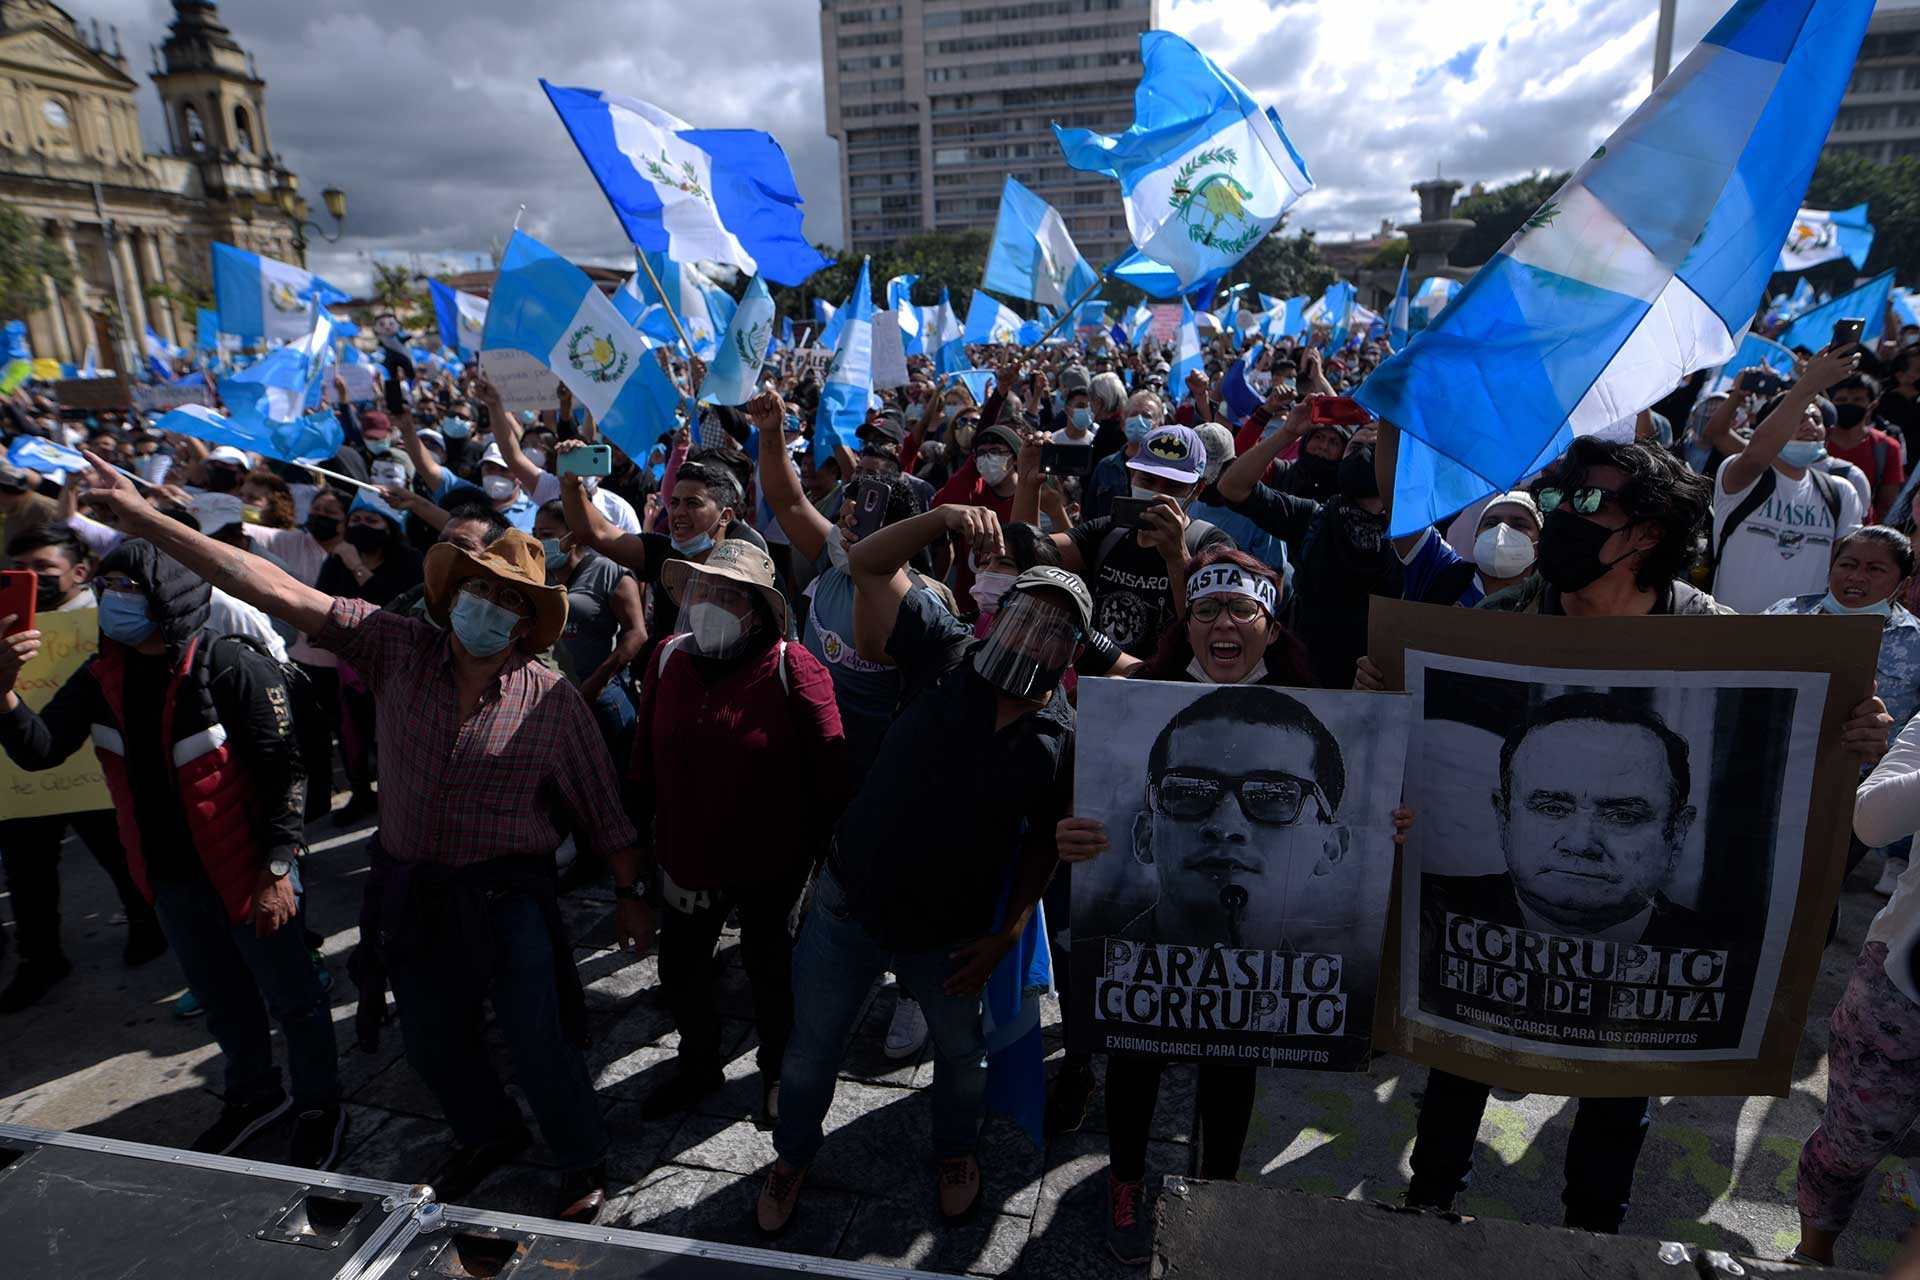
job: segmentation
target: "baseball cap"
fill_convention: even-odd
[[[210,463],[220,464],[238,467],[245,469],[249,467],[250,463],[245,453],[232,445],[222,445],[213,449],[207,458]]]
[[[1026,570],[1017,577],[1009,589],[1013,592],[1050,590],[1062,592],[1071,598],[1078,625],[1083,632],[1090,627],[1093,614],[1093,603],[1089,590],[1080,576],[1057,566],[1036,566]]]
[[[198,495],[193,502],[193,511],[203,534],[212,535],[231,525],[241,523],[243,519],[243,502],[237,494],[208,492]]]
[[[898,445],[904,442],[906,434],[900,413],[892,409],[881,412],[872,423],[862,425],[856,432],[856,437],[860,440]]]
[[[1182,483],[1195,483],[1202,479],[1206,462],[1206,449],[1200,438],[1192,429],[1178,425],[1168,425],[1155,429],[1144,440],[1137,455],[1127,463],[1127,468]]]
[[[1081,392],[1089,392],[1091,384],[1091,375],[1085,366],[1076,364],[1068,367],[1060,374],[1059,389],[1064,397]]]
[[[417,431],[417,437],[423,444],[432,445],[443,457],[446,452],[446,445],[443,435],[437,430],[430,428],[422,428]]]
[[[497,443],[490,443],[482,454],[481,465],[492,464],[506,469],[507,465]]]

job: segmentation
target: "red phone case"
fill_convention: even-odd
[[[12,635],[21,631],[33,629],[35,622],[37,587],[37,576],[30,571],[8,570],[0,572],[0,618],[15,615],[15,621],[7,625],[4,635]]]
[[[1363,407],[1349,397],[1321,397],[1310,401],[1310,422],[1316,425],[1362,426],[1372,422],[1372,415]]]

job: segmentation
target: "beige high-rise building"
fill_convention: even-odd
[[[1920,8],[1881,8],[1872,15],[1852,75],[1826,143],[1836,149],[1858,153],[1884,164],[1902,156],[1920,155]]]
[[[1159,0],[1017,0],[996,4],[945,0],[822,0],[820,18],[828,132],[841,142],[842,248],[852,254],[872,252],[926,231],[993,227],[1005,174],[1010,174],[1058,208],[1083,255],[1096,266],[1118,255],[1130,243],[1117,185],[1111,178],[1071,170],[1063,160],[1049,124],[1119,132],[1133,123],[1133,94],[1140,75],[1138,36],[1156,24]]]
[[[48,282],[47,305],[27,318],[34,354],[78,364],[92,346],[102,367],[139,368],[139,339],[149,325],[166,340],[191,345],[196,319],[191,309],[150,293],[157,285],[188,293],[210,290],[210,242],[218,240],[285,261],[303,260],[299,223],[308,213],[294,177],[273,150],[264,101],[266,84],[209,0],[173,0],[174,15],[165,43],[149,51],[168,129],[164,152],[149,152],[141,135],[135,98],[139,88],[116,32],[83,25],[49,0],[0,0],[0,198],[38,223],[74,263],[75,284],[64,291]]]

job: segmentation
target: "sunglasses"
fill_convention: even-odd
[[[1160,774],[1150,790],[1154,811],[1166,817],[1191,821],[1205,818],[1215,811],[1227,791],[1234,792],[1243,815],[1250,821],[1265,826],[1291,826],[1297,824],[1310,796],[1315,802],[1322,821],[1331,818],[1331,810],[1317,782],[1282,773],[1264,771],[1243,775],[1229,775],[1201,769],[1171,769]]]
[[[1224,609],[1234,621],[1244,623],[1253,621],[1265,615],[1264,606],[1257,600],[1243,595],[1223,599],[1219,597],[1204,597],[1189,604],[1189,613],[1193,620],[1206,624],[1214,622]]]
[[[1569,490],[1556,487],[1544,488],[1537,492],[1538,505],[1543,513],[1549,513],[1567,503],[1575,513],[1583,516],[1595,514],[1609,497],[1619,502],[1620,491],[1593,486],[1581,486]]]

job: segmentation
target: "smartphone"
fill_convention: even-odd
[[[37,577],[34,572],[22,570],[0,571],[0,619],[12,615],[15,621],[7,625],[4,635],[11,635],[34,628],[37,596]]]
[[[592,444],[557,453],[555,463],[555,474],[604,477],[610,476],[612,463],[610,446],[603,444]]]
[[[891,482],[872,477],[862,477],[853,483],[847,500],[853,504],[855,512],[853,530],[859,539],[870,536],[882,526],[892,488]]]
[[[1835,348],[1859,343],[1862,337],[1865,321],[1861,318],[1845,318],[1835,322],[1832,331],[1832,344]]]
[[[1373,418],[1370,412],[1350,397],[1344,396],[1318,397],[1309,402],[1310,422],[1315,425],[1362,426],[1372,422]]]
[[[1041,468],[1045,474],[1084,477],[1090,472],[1092,465],[1092,444],[1075,445],[1049,442],[1041,446]]]
[[[1745,388],[1761,398],[1770,397],[1782,391],[1786,384],[1782,376],[1770,369],[1748,370],[1741,379]]]
[[[391,416],[407,412],[407,402],[400,378],[390,373],[383,381],[386,410]]]
[[[1155,505],[1157,499],[1120,496],[1113,499],[1110,508],[1110,516],[1113,527],[1138,530],[1144,528],[1142,517],[1147,509]]]

